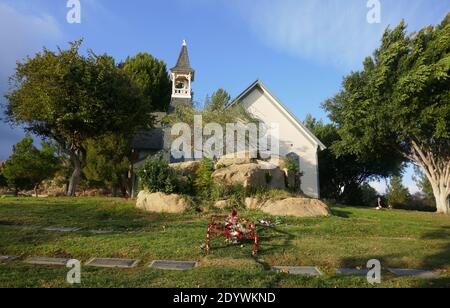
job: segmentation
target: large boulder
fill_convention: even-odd
[[[257,152],[253,151],[241,151],[243,152],[239,152],[222,156],[218,161],[216,164],[216,169],[219,169],[228,167],[234,165],[241,165],[250,164],[256,162],[257,154]]]
[[[241,184],[245,187],[249,187],[273,189],[285,189],[285,177],[283,171],[276,167],[273,169],[266,169],[264,165],[257,163],[233,165],[224,168],[218,169],[212,175],[214,181],[223,185],[230,186],[237,184]]]
[[[165,213],[181,213],[185,211],[188,207],[187,202],[179,195],[175,194],[167,195],[163,193],[151,193],[147,191],[141,191],[138,196],[136,206],[137,208],[148,212]]]
[[[219,209],[225,209],[228,205],[229,207],[229,201],[227,200],[220,200],[216,202],[215,201],[214,207],[218,208]]]
[[[263,187],[267,185],[266,174],[256,163],[249,163],[251,164],[236,165],[232,165],[215,171],[212,176],[214,181],[227,186],[231,186],[237,184],[241,184],[245,187]]]
[[[261,208],[263,206],[264,202],[265,201],[260,200],[257,198],[246,198],[245,201],[245,207],[250,210],[257,210]]]
[[[316,199],[300,198],[287,198],[289,199],[277,200],[270,200],[267,202],[260,208],[264,213],[275,216],[283,216],[306,217],[325,217],[330,215],[330,211],[327,205],[320,201]]]
[[[169,165],[169,167],[177,171],[183,176],[185,176],[194,175],[197,171],[199,167],[201,162],[199,161],[188,161],[190,162],[174,163]]]

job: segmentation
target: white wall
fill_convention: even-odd
[[[290,153],[295,153],[300,156],[300,168],[304,175],[302,178],[302,191],[307,195],[314,198],[319,198],[318,167],[317,146],[306,133],[300,128],[294,119],[280,106],[272,99],[271,95],[259,87],[255,87],[242,99],[242,103],[245,108],[256,117],[267,124],[272,123],[278,123],[280,128],[280,155],[284,156]]]

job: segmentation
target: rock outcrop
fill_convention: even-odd
[[[216,164],[216,169],[219,169],[229,167],[233,165],[242,165],[254,163],[256,162],[257,153],[253,151],[242,151],[244,152],[240,152],[232,154],[225,155],[220,158]]]
[[[167,195],[163,193],[151,193],[147,191],[141,191],[138,196],[136,206],[137,208],[148,212],[165,213],[181,213],[185,211],[188,207],[187,202],[179,195],[175,194]]]
[[[301,198],[288,198],[281,200],[271,200],[267,201],[264,205],[260,207],[260,210],[267,214],[275,216],[283,216],[306,217],[323,217],[330,216],[331,213],[327,205],[319,200],[315,199]]]
[[[248,164],[234,164],[224,168],[217,169],[213,174],[213,180],[217,183],[228,186],[232,186],[237,184],[241,184],[245,187],[263,188],[272,189],[286,189],[286,184],[284,172],[277,167],[270,169],[266,169],[264,165],[260,163],[250,163]]]
[[[183,176],[187,176],[195,174],[199,167],[201,162],[199,161],[189,161],[191,162],[174,163],[169,165],[169,167],[177,171]]]

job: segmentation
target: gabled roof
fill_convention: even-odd
[[[229,108],[238,103],[254,89],[258,87],[264,92],[268,94],[274,103],[290,117],[300,130],[304,132],[307,137],[322,150],[325,150],[327,147],[308,129],[304,125],[278,98],[272,94],[268,88],[264,84],[261,80],[257,80],[253,83],[237,97],[231,101],[227,108]]]
[[[182,49],[181,49],[177,62],[176,66],[171,69],[172,72],[189,73],[195,74],[194,68],[193,70],[192,67],[191,68],[188,52],[187,46],[185,41],[183,41]]]

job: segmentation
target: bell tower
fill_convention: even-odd
[[[190,63],[186,41],[184,39],[183,42],[182,47],[176,66],[170,70],[170,78],[172,82],[172,92],[170,108],[169,112],[171,112],[178,106],[183,105],[192,106],[192,83],[195,78],[195,70],[191,68]]]

